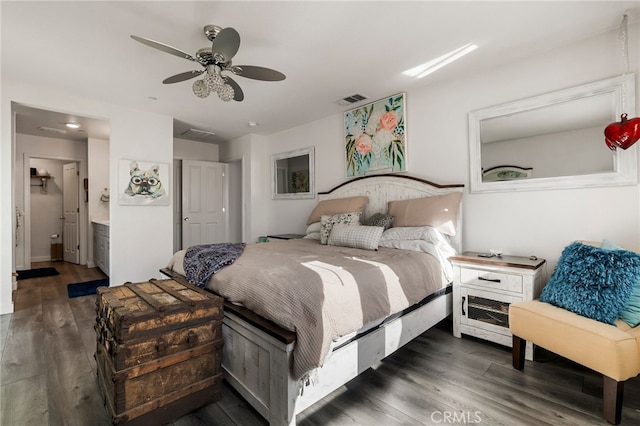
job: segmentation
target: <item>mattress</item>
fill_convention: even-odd
[[[444,271],[437,259],[429,253],[381,247],[376,251],[321,245],[315,240],[297,239],[247,245],[243,253],[235,262],[216,273],[206,285],[208,289],[223,296],[229,301],[243,306],[297,335],[294,351],[293,375],[300,379],[307,372],[322,365],[327,355],[339,339],[348,338],[368,327],[376,327],[383,320],[404,310],[446,287],[448,283]],[[184,251],[175,254],[168,267],[184,275]]]

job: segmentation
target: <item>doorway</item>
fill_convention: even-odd
[[[182,222],[182,248],[189,247],[194,245],[227,242],[228,236],[228,178],[227,165],[223,163],[191,160],[182,160],[182,173],[181,182],[182,204],[181,208]]]
[[[74,163],[78,183],[73,182],[73,191],[62,191],[72,195],[79,205],[75,207],[76,218],[68,217],[76,221],[75,225],[67,223],[67,228],[75,229],[76,237],[65,241],[74,243],[67,246],[67,256],[71,255],[70,261],[84,265],[93,260],[88,217],[108,217],[108,206],[98,200],[100,192],[109,185],[108,146],[110,128],[109,121],[103,118],[82,116],[74,113],[41,109],[11,101],[11,109],[14,117],[13,142],[13,154],[15,159],[11,184],[15,188],[13,203],[15,215],[13,235],[13,271],[30,269],[32,257],[51,257],[50,248],[52,243],[61,245],[64,234],[68,236],[71,230],[65,231],[63,222],[64,212],[56,207],[55,225],[40,234],[45,236],[44,240],[34,244],[42,244],[41,251],[37,254],[31,238],[40,232],[36,228],[32,229],[32,216],[41,211],[37,205],[31,205],[31,184],[42,184],[42,179],[31,179],[31,159],[54,161],[58,164]],[[61,168],[60,176],[44,178],[49,192],[62,188],[63,172]],[[43,187],[34,186],[33,191],[40,191]],[[89,166],[93,170],[89,179]],[[95,197],[88,198],[90,192]],[[58,238],[51,237],[59,234]]]
[[[22,268],[20,268],[20,262],[16,262],[16,269],[29,269],[32,262],[54,261],[59,260],[77,264],[81,263],[81,251],[80,236],[84,234],[80,228],[80,223],[86,220],[87,212],[80,202],[80,165],[83,159],[33,155],[24,154],[24,194],[23,203],[24,207],[22,224],[24,231],[22,258]]]

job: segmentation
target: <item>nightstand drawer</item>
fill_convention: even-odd
[[[461,268],[460,275],[461,284],[468,284],[485,287],[489,289],[498,289],[518,293],[523,293],[523,277],[520,275],[516,275],[494,272],[473,269]]]

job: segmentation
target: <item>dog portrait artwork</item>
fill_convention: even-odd
[[[168,173],[168,166],[163,164],[146,163],[135,161],[121,160],[120,168],[121,182],[121,188],[125,189],[121,191],[120,204],[131,205],[146,205],[151,204],[168,205],[167,191],[164,184]]]
[[[147,196],[153,198],[157,198],[165,194],[159,174],[159,167],[157,164],[153,164],[149,170],[141,170],[136,161],[132,161],[130,165],[130,180],[125,192],[127,195],[134,196]]]

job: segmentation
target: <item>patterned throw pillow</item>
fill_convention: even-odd
[[[361,212],[352,212],[348,213],[333,215],[323,215],[321,218],[320,244],[327,245],[329,236],[334,224],[338,223],[348,225],[360,225],[359,220],[360,220]]]
[[[380,238],[384,230],[383,227],[377,226],[357,226],[338,224],[338,223],[333,226],[327,245],[357,248],[368,250],[377,250]]]
[[[391,225],[394,219],[394,216],[386,214],[380,213],[376,213],[364,222],[364,225],[369,226],[383,227],[385,231],[392,226]]]

